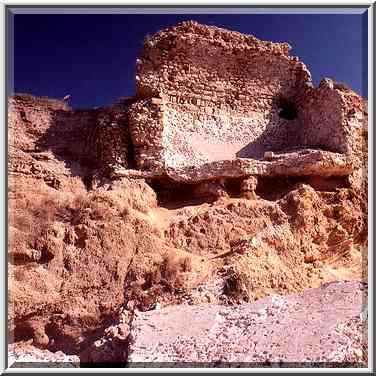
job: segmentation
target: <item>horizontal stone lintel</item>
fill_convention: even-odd
[[[161,166],[152,170],[134,170],[123,168],[118,169],[113,172],[113,177],[118,178],[125,177],[139,179],[159,179],[162,177],[167,177],[173,180],[181,183],[194,184],[204,181],[222,179],[240,178],[250,176],[270,177],[291,176],[315,176],[330,177],[349,176],[355,169],[359,167],[351,156],[327,151],[308,149],[302,149],[298,151],[282,153],[274,153],[273,160],[261,160],[242,158],[236,158],[232,160],[225,160],[206,163],[198,166],[189,166],[177,168]]]
[[[357,168],[356,164],[351,156],[327,151],[308,149],[303,149],[295,152],[280,153],[276,153],[273,160],[261,160],[242,158],[237,158],[230,160],[215,161],[196,166],[189,166],[176,168],[170,167],[166,168],[167,175],[173,180],[180,182],[191,183],[196,183],[201,181],[225,178],[239,178],[252,175],[255,176],[274,177],[281,176],[321,176],[325,177],[336,176],[348,176]]]

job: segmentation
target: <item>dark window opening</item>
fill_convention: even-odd
[[[277,105],[279,109],[279,116],[284,119],[289,120],[293,120],[297,118],[298,113],[294,103],[284,98],[279,98]]]
[[[26,113],[24,111],[20,111],[20,115],[22,120],[26,122],[27,122]]]
[[[88,191],[93,189],[93,176],[91,175],[85,175],[87,176],[83,176],[83,182],[85,186]]]

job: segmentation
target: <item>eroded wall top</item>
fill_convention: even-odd
[[[151,109],[147,123],[152,124],[152,134],[159,134],[161,138],[153,143],[163,145],[162,161],[151,154],[150,143],[136,142],[136,147],[139,151],[139,167],[151,167],[163,164],[169,167],[196,166],[204,163],[240,157],[259,158],[269,149],[282,149],[289,145],[296,145],[299,125],[294,114],[280,115],[284,107],[291,107],[296,97],[312,86],[310,74],[303,63],[288,55],[290,47],[287,43],[274,43],[259,40],[252,36],[192,22],[185,22],[177,26],[166,29],[146,39],[143,52],[137,62],[136,95],[139,99],[158,97],[162,99],[161,107],[162,117],[158,132],[154,132],[155,123],[152,119],[156,111]],[[139,117],[140,109],[138,107],[138,124],[144,123]],[[142,135],[137,131],[137,139],[142,140]],[[145,132],[144,138],[150,137],[149,132]]]
[[[213,101],[220,102],[228,109],[241,107],[244,102],[241,94],[253,96],[260,95],[256,99],[261,102],[260,94],[269,97],[279,91],[287,95],[293,94],[300,88],[311,82],[310,74],[303,63],[299,62],[298,58],[289,56],[290,46],[286,43],[274,43],[260,40],[252,36],[211,26],[200,25],[192,20],[161,31],[146,39],[141,57],[137,60],[136,95],[142,97],[149,97],[161,95],[182,96],[190,95],[192,100],[196,98],[204,101]],[[257,101],[251,104],[256,107]]]
[[[246,164],[254,174],[274,174],[273,161],[264,161],[265,152],[288,153],[292,150],[307,149],[319,150],[311,154],[329,161],[339,160],[359,153],[359,135],[353,135],[353,128],[358,133],[364,122],[361,106],[351,116],[351,122],[346,114],[353,110],[342,89],[335,85],[321,85],[319,89],[313,87],[310,73],[298,58],[289,56],[290,46],[286,43],[275,43],[259,40],[255,37],[190,21],[161,31],[146,39],[143,52],[137,61],[136,94],[137,100],[130,112],[130,128],[135,150],[135,157],[138,167],[144,170],[166,172],[172,177],[185,180],[200,179],[194,171],[206,171],[205,178],[210,178],[211,166],[221,166],[221,160],[234,171],[236,166]],[[348,167],[339,169],[333,167],[332,172],[344,174],[351,170],[352,160],[342,162]],[[294,174],[305,174],[309,171],[294,166]],[[299,166],[299,161],[289,161],[290,165]],[[246,163],[237,163],[238,159],[247,159]],[[216,176],[225,174],[218,169]],[[313,166],[317,158],[308,163]],[[238,175],[247,173],[238,170]]]

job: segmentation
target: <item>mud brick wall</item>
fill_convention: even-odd
[[[361,97],[348,88],[344,89],[341,90],[343,101],[344,124],[349,153],[356,161],[360,165],[367,166],[368,146],[368,103]]]
[[[342,98],[339,92],[333,89],[333,85],[330,85],[330,80],[322,80],[319,88],[311,90],[301,101],[301,107],[300,116],[303,126],[301,130],[300,142],[302,146],[307,146],[319,148],[335,152],[344,153],[348,152],[348,147],[343,125],[343,105]]]
[[[136,97],[124,99],[110,107],[74,111],[63,101],[17,94],[9,100],[9,130],[10,148],[14,147],[24,152],[49,150],[73,165],[77,162],[89,170],[99,170],[109,175],[116,167],[133,168],[133,159],[139,169],[162,175],[167,172],[170,176],[177,171],[194,170],[201,166],[210,171],[211,162],[221,161],[230,162],[236,158],[263,159],[265,151],[286,151],[290,149],[314,148],[347,155],[359,162],[366,147],[367,116],[364,99],[344,86],[325,78],[317,89],[313,87],[309,71],[297,58],[288,56],[290,46],[285,43],[273,43],[259,40],[255,37],[193,22],[185,22],[177,26],[163,30],[146,39],[143,52],[137,62]],[[16,126],[18,137],[11,137]]]
[[[280,116],[280,98],[294,102],[297,95],[311,85],[310,74],[298,59],[287,56],[290,46],[285,43],[274,43],[261,41],[256,38],[227,30],[201,25],[194,22],[186,22],[158,33],[146,40],[143,53],[137,62],[136,93],[138,98],[160,97],[164,104],[161,142],[166,152],[162,155],[168,167],[178,167],[185,164],[199,164],[211,161],[241,157],[261,158],[266,150],[281,149],[297,142],[296,133],[301,127],[298,120],[286,120]]]

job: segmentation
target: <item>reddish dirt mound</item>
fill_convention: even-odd
[[[182,189],[182,185],[151,186],[143,179],[125,178],[113,181],[102,171],[97,174],[93,166],[81,159],[76,142],[65,142],[58,147],[43,135],[57,125],[51,121],[51,115],[68,116],[69,111],[62,103],[32,99],[32,106],[22,96],[10,110],[9,197],[9,319],[11,339],[16,342],[32,339],[34,345],[54,351],[61,350],[69,354],[80,353],[90,346],[116,318],[121,307],[131,305],[143,311],[166,305],[187,302],[192,304],[205,302],[229,304],[254,301],[270,294],[296,292],[333,280],[366,278],[367,198],[364,180],[361,175],[351,177],[348,187],[328,185],[316,190],[306,182],[287,186],[275,196],[264,194],[267,190],[260,191],[258,199],[250,200],[232,194],[215,202],[195,197],[191,188],[183,187],[183,197],[176,197],[171,192]],[[67,139],[75,139],[77,132],[67,128]]]

